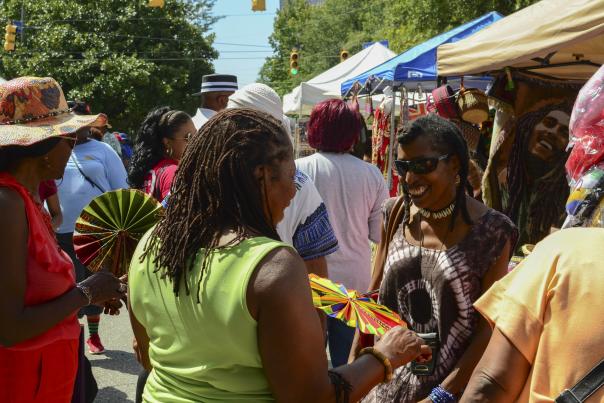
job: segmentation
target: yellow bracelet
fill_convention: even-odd
[[[392,380],[393,376],[393,369],[392,365],[390,361],[384,354],[377,350],[373,347],[366,347],[359,352],[358,357],[359,357],[365,354],[370,354],[380,361],[384,367],[385,371],[385,376],[383,382],[388,382]]]

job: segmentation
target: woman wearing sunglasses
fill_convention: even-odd
[[[371,286],[380,288],[379,295],[380,302],[399,313],[412,330],[422,334],[432,347],[434,354],[431,362],[421,364],[415,363],[398,369],[392,382],[377,386],[365,400],[371,402],[394,401],[416,402],[427,398],[435,402],[452,402],[460,396],[485,348],[491,333],[490,327],[473,308],[473,304],[495,281],[507,274],[507,265],[517,238],[516,228],[508,218],[472,198],[467,192],[469,161],[467,146],[458,128],[450,122],[436,115],[418,118],[398,135],[398,157],[394,164],[402,184],[402,196],[398,199],[389,199],[384,206],[385,228],[393,227],[392,239],[383,234],[377,256],[384,255],[385,259],[377,259]],[[400,223],[389,223],[389,219],[399,219]]]
[[[128,180],[131,187],[142,190],[162,202],[168,194],[180,160],[186,148],[190,136],[197,132],[190,117],[187,113],[164,106],[152,110],[146,117],[138,131],[132,157],[129,165]]]

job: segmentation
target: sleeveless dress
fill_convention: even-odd
[[[432,389],[443,381],[450,373],[469,345],[479,318],[478,313],[472,305],[480,296],[482,278],[500,255],[505,243],[510,241],[513,249],[518,236],[516,228],[509,218],[490,208],[485,214],[475,220],[466,237],[457,244],[443,251],[421,248],[406,241],[401,224],[389,245],[379,297],[380,302],[399,314],[408,324],[409,328],[419,333],[438,333],[440,347],[436,353],[436,363],[433,375],[414,375],[411,371],[411,364],[398,368],[391,383],[377,385],[362,402],[414,402],[426,398]],[[394,198],[385,203],[385,217],[392,207]]]
[[[78,349],[77,350],[80,327],[74,311],[48,330],[32,338],[8,347],[0,345],[0,402],[67,402],[71,401],[77,366]],[[32,198],[26,189],[10,175],[6,173],[0,173],[0,187],[10,188],[18,193],[23,200],[28,224],[28,233],[27,258],[25,270],[26,278],[26,286],[24,298],[24,306],[34,306],[49,302],[69,291],[75,286],[75,277],[72,263],[68,256],[59,248],[50,223],[50,218]]]

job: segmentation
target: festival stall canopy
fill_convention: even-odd
[[[452,76],[493,72],[509,67],[544,75],[553,78],[569,80],[588,80],[604,61],[604,0],[543,0],[512,14],[470,37],[455,43],[442,45],[438,49],[438,73],[442,76]]]
[[[496,12],[490,12],[476,19],[435,37],[408,50],[377,66],[345,81],[341,86],[341,95],[345,95],[356,82],[363,87],[369,79],[374,90],[380,90],[375,86],[383,87],[387,85],[399,85],[404,82],[414,85],[421,84],[422,88],[428,90],[434,88],[437,80],[436,61],[436,50],[438,46],[447,43],[456,42],[476,33],[501,19],[502,15]],[[474,84],[469,84],[466,86],[481,86]]]
[[[357,75],[393,57],[396,54],[379,43],[375,43],[308,81],[302,83],[290,93],[284,96],[284,113],[289,114],[309,114],[311,109],[315,104],[327,99],[340,97],[340,86],[342,82],[349,78]]]

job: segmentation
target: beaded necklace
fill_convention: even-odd
[[[422,217],[428,218],[442,219],[450,216],[452,213],[455,207],[455,201],[453,201],[450,205],[440,210],[436,211],[432,211],[422,208],[418,208],[418,211]]]

